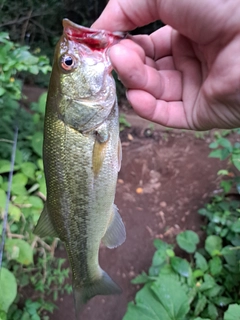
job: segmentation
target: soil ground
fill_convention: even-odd
[[[222,166],[219,160],[208,158],[209,150],[210,135],[203,135],[204,139],[197,139],[195,133],[169,130],[164,129],[158,126],[154,126],[134,115],[128,115],[127,118],[132,124],[131,128],[124,130],[121,134],[123,150],[123,159],[117,186],[116,202],[126,227],[127,239],[125,243],[118,248],[111,250],[104,247],[100,248],[100,266],[123,288],[123,293],[118,296],[99,296],[92,299],[86,306],[78,319],[85,320],[121,320],[126,312],[128,302],[134,299],[135,294],[139,287],[131,284],[131,280],[140,273],[148,270],[154,252],[153,241],[156,237],[173,243],[176,234],[183,230],[188,229],[194,230],[200,233],[203,222],[197,211],[206,203],[217,187],[217,172]],[[50,320],[74,319],[73,295],[67,295],[60,298],[57,310],[50,316]]]

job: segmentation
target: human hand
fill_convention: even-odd
[[[106,29],[112,31],[123,31],[130,30],[160,19],[167,25],[148,36],[144,35],[132,36],[131,40],[125,39],[110,49],[110,59],[121,80],[127,89],[127,98],[135,110],[140,116],[169,127],[203,130],[214,128],[229,128],[240,127],[240,0],[221,1],[217,0],[207,1],[183,0],[179,1],[169,0],[110,0],[107,6],[98,20],[93,24],[93,28]]]

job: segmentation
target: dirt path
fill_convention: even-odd
[[[151,136],[148,138],[144,137],[144,130],[136,126],[122,132],[123,159],[117,187],[116,201],[127,230],[127,241],[117,249],[110,250],[104,247],[100,250],[100,263],[102,267],[123,289],[122,296],[96,297],[89,302],[80,317],[81,320],[121,320],[127,308],[127,303],[133,299],[138,287],[129,283],[136,275],[149,268],[154,250],[152,243],[154,238],[158,237],[172,242],[175,234],[185,229],[199,230],[202,223],[201,218],[196,212],[217,187],[216,174],[221,167],[219,160],[207,158],[209,151],[207,139],[202,140],[195,137],[193,133],[152,131],[146,132]],[[58,309],[51,316],[51,320],[57,320],[74,319],[73,298],[72,295],[62,297],[58,304]]]

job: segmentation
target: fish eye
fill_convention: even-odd
[[[75,58],[73,56],[69,55],[63,55],[61,59],[61,66],[64,70],[69,71],[73,69],[75,65]]]

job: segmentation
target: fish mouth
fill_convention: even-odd
[[[83,43],[89,47],[93,50],[102,50],[106,49],[115,44],[126,37],[126,33],[120,32],[111,32],[104,30],[93,29],[85,27],[79,25],[74,23],[68,19],[63,19],[64,34],[68,39],[78,43]]]

